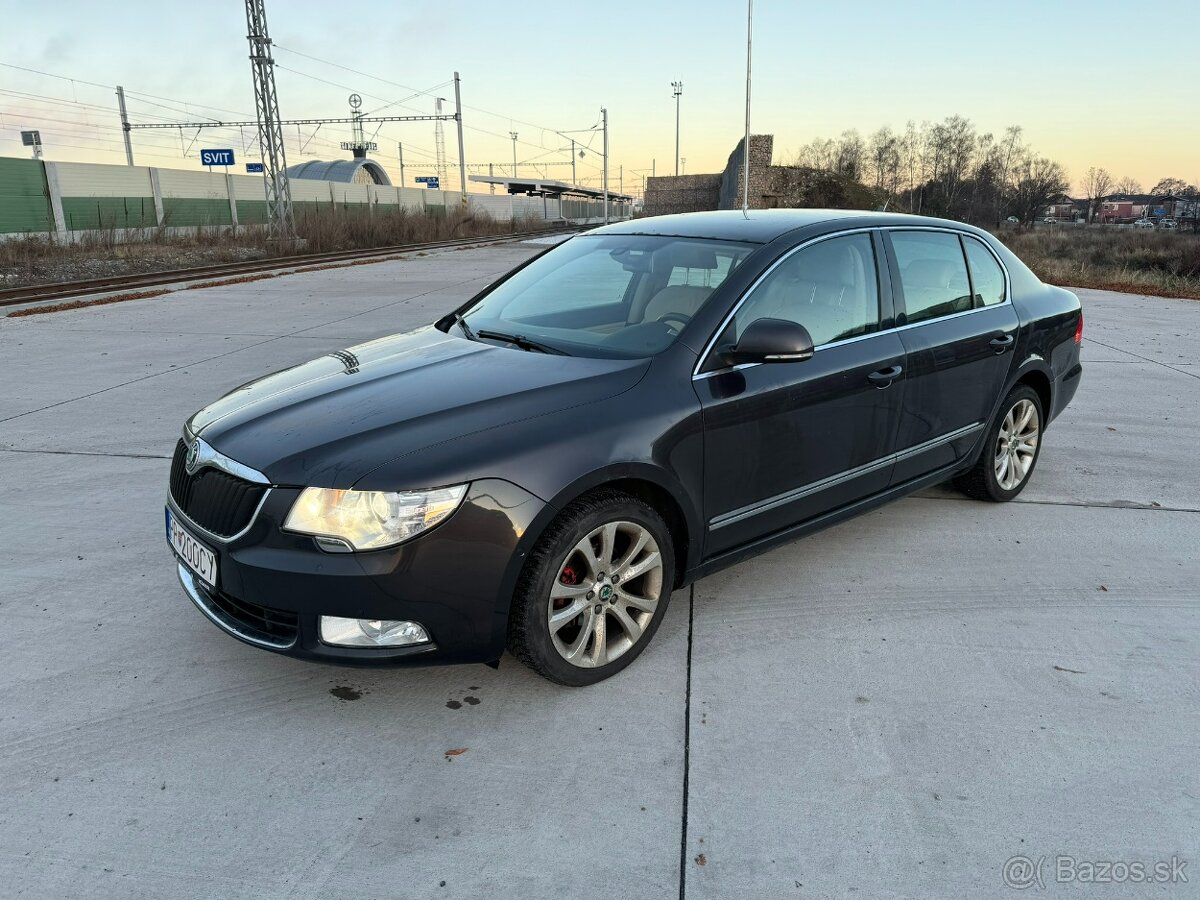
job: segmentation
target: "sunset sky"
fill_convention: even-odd
[[[1195,73],[1200,4],[1194,0],[969,3],[918,0],[848,4],[760,0],[755,3],[753,131],[775,134],[775,163],[790,163],[802,144],[856,127],[861,133],[959,114],[994,134],[1017,123],[1034,149],[1063,163],[1077,188],[1087,166],[1104,166],[1116,178],[1132,175],[1147,189],[1164,175],[1200,182],[1200,82]],[[682,154],[688,173],[719,172],[744,129],[745,2],[522,3],[268,0],[268,18],[276,50],[278,88],[283,118],[345,116],[351,89],[364,96],[364,110],[384,114],[430,113],[437,95],[453,104],[452,72],[462,73],[467,163],[511,166],[514,130],[521,174],[529,163],[569,163],[567,140],[555,133],[594,127],[602,104],[610,110],[611,184],[637,192],[653,161],[660,175],[673,172],[675,108],[670,82],[682,79]],[[235,0],[203,4],[156,0],[5,4],[0,65],[0,156],[27,156],[17,132],[33,127],[41,130],[48,159],[124,163],[113,85],[125,86],[134,122],[254,118],[243,5]],[[136,163],[168,167],[199,168],[198,148],[233,146],[238,153],[251,133],[208,130],[192,145],[195,132],[134,131]],[[426,123],[388,124],[378,131],[379,160],[397,180],[397,141],[404,142],[407,183],[434,163],[434,126]],[[288,132],[288,162],[343,156],[336,143],[350,138],[344,125]],[[598,185],[601,142],[598,132],[568,134],[586,147],[579,178]],[[457,161],[453,122],[446,123],[447,158]],[[569,181],[569,164],[549,167],[548,176]]]

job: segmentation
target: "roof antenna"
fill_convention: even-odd
[[[747,65],[746,88],[746,108],[743,165],[743,200],[742,209],[744,216],[748,219],[748,199],[750,170],[749,166],[750,156],[749,144],[750,140],[751,87],[752,13],[753,0],[747,0],[748,6],[747,33]]]
[[[890,203],[891,197],[889,196],[877,210],[879,212],[886,212],[888,207]]]

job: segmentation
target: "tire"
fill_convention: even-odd
[[[652,507],[619,491],[600,490],[570,503],[548,527],[529,556],[514,593],[508,632],[509,652],[540,675],[564,686],[592,685],[621,671],[638,657],[657,630],[668,606],[676,572],[670,529]]]
[[[1018,385],[1007,395],[985,437],[985,442],[976,465],[966,473],[953,479],[955,486],[968,497],[996,502],[1007,502],[1019,495],[1031,478],[1040,454],[1045,420],[1041,401],[1036,391],[1026,385]],[[1012,433],[1024,419],[1024,426]]]

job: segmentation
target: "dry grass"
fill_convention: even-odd
[[[372,248],[544,230],[549,224],[534,217],[502,222],[482,213],[466,213],[459,210],[423,212],[384,207],[372,209],[350,207],[298,213],[296,225],[304,244],[295,246],[272,241],[263,227],[242,228],[237,234],[230,228],[169,233],[164,229],[128,230],[122,234],[113,228],[82,233],[75,242],[66,245],[43,236],[0,240],[0,286],[9,287],[174,270],[263,258]]]
[[[7,317],[16,318],[79,309],[96,306],[112,304],[134,300],[147,299],[162,296],[172,292],[167,290],[153,290],[149,291],[134,292],[112,295],[95,299],[71,301],[53,305],[27,308],[8,313]]]
[[[1012,231],[1003,231],[997,236],[1045,281],[1058,285],[1111,290],[1147,295],[1200,299],[1200,234],[1146,232],[1130,229],[1077,227]]]
[[[296,220],[297,234],[306,241],[305,252],[322,252],[381,247],[544,230],[549,225],[543,220],[532,218],[520,218],[513,222],[499,221],[484,213],[450,210],[443,214],[413,211],[402,208],[375,207],[373,211],[357,208],[312,214],[299,213]]]
[[[277,277],[277,273],[260,273],[255,274],[202,282],[186,285],[184,289],[189,290],[226,286],[253,282]]]

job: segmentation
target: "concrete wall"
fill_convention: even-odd
[[[766,205],[763,196],[770,193],[773,147],[773,135],[752,135],[750,137],[750,178],[748,204],[752,208],[761,208]],[[721,177],[721,188],[718,209],[738,209],[742,207],[743,197],[744,139],[739,141],[730,156]]]
[[[660,215],[718,209],[722,178],[721,174],[702,174],[698,175],[647,177],[646,182],[644,208],[647,215]]]
[[[750,173],[748,203],[750,208],[796,208],[817,207],[875,209],[881,201],[870,189],[829,173],[802,167],[772,165],[773,135],[750,135]],[[744,179],[744,141],[739,141],[729,157],[725,168],[720,174],[652,178],[647,181],[645,211],[647,216],[715,209],[740,209],[743,201]]]
[[[39,160],[0,158],[0,238],[28,235],[49,235],[64,241],[89,231],[112,230],[123,240],[131,240],[146,229],[235,228],[265,224],[267,214],[264,176],[205,171],[88,164],[44,162]],[[293,179],[289,181],[297,218],[333,210],[369,213],[378,208],[400,208],[439,216],[461,207],[461,193],[414,188]],[[521,196],[468,194],[470,208],[484,211],[502,221],[513,217],[579,221],[603,221],[603,203],[597,200],[555,200]],[[628,205],[610,204],[610,219],[628,218]]]
[[[742,185],[743,141],[739,141],[729,158],[725,168],[721,173],[677,176],[660,176],[646,179],[645,212],[648,216],[721,209],[740,209],[742,201]],[[770,180],[769,172],[773,148],[773,135],[751,135],[750,144],[751,161],[750,206],[756,208],[763,205],[762,195],[766,193]]]

